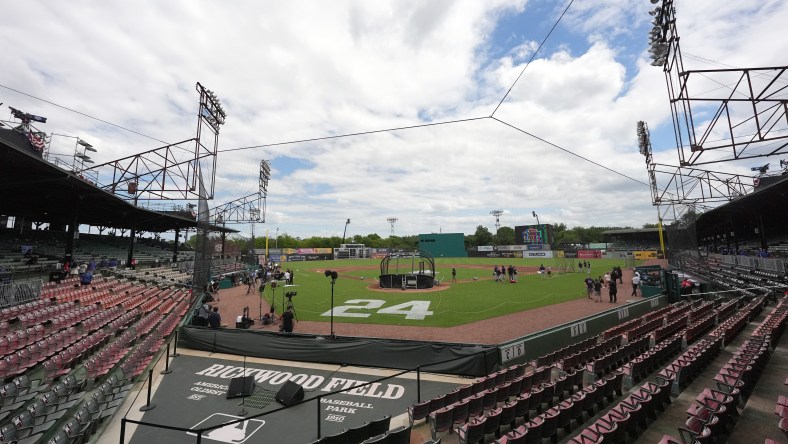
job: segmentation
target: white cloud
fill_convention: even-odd
[[[536,41],[517,42],[497,60],[489,59],[492,34],[502,17],[546,13],[526,1],[264,2],[245,1],[228,4],[202,1],[82,2],[61,3],[18,2],[5,8],[0,20],[0,37],[6,44],[0,83],[170,143],[193,137],[196,125],[195,82],[199,81],[219,95],[229,116],[220,136],[220,149],[258,145],[418,124],[420,119],[447,120],[489,116],[537,46]],[[563,26],[564,34],[591,42],[587,50],[552,38],[556,52],[542,54],[530,65],[495,117],[633,178],[628,179],[544,143],[492,119],[338,139],[286,144],[219,154],[216,204],[254,192],[260,159],[270,159],[273,169],[268,195],[266,227],[302,237],[341,234],[347,217],[353,219],[347,234],[389,233],[388,217],[398,217],[397,234],[443,231],[472,233],[477,225],[494,226],[489,210],[505,209],[502,225],[533,223],[531,211],[537,209],[541,221],[577,225],[639,225],[656,220],[646,176],[643,158],[637,152],[634,130],[636,120],[647,120],[653,131],[671,126],[663,75],[644,61],[649,2],[615,1],[574,3]],[[724,3],[707,1],[676,1],[684,51],[735,65],[780,65],[788,43],[779,37],[788,16],[788,6],[776,0]],[[0,88],[0,101],[49,118],[45,131],[82,137],[100,149],[95,158],[106,161],[157,147],[162,144]],[[304,166],[291,172],[284,158],[305,161]],[[71,152],[73,139],[61,138],[57,149]],[[675,150],[666,149],[666,163],[675,163]],[[558,9],[552,9],[541,21],[555,20]],[[659,147],[670,148],[670,138]]]

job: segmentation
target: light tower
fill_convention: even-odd
[[[391,217],[387,218],[387,220],[390,224],[391,228],[391,236],[395,235],[394,234],[394,225],[398,220],[398,218],[394,217]]]
[[[497,238],[498,234],[501,225],[500,222],[500,217],[503,213],[503,210],[493,210],[489,213],[494,216],[496,220],[495,225],[496,229],[495,234]]]

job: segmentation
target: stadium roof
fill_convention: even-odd
[[[698,217],[698,223],[714,225],[718,222],[727,223],[729,215],[744,215],[749,216],[768,209],[769,219],[783,222],[788,219],[788,208],[785,204],[788,193],[788,175],[772,177],[768,182],[764,181],[761,186],[757,187],[750,193],[719,207],[707,211]]]
[[[24,135],[13,129],[0,128],[0,204],[0,214],[59,225],[70,225],[76,216],[78,224],[131,229],[133,222],[138,231],[161,232],[182,228],[195,228],[198,222],[186,214],[165,213],[137,207],[99,188],[70,171],[62,169],[42,159]],[[208,225],[211,231],[232,233],[238,230],[213,225]]]

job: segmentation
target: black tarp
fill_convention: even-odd
[[[238,329],[211,329],[184,325],[180,331],[178,345],[186,348],[237,355],[294,361],[338,364],[406,370],[421,367],[426,372],[479,377],[486,375],[496,370],[498,366],[498,349],[494,346],[424,342],[374,338],[340,337],[333,338],[313,335],[286,334]]]

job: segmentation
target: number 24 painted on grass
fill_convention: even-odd
[[[372,313],[356,312],[353,311],[372,310],[378,309],[377,313],[384,314],[405,315],[405,319],[422,320],[426,317],[433,314],[429,309],[430,301],[410,301],[384,308],[379,309],[387,302],[383,300],[365,299],[354,299],[345,301],[345,304],[354,304],[352,305],[342,305],[333,308],[333,315],[339,317],[353,317],[364,318],[369,317]],[[331,316],[331,310],[322,314],[322,316]]]

